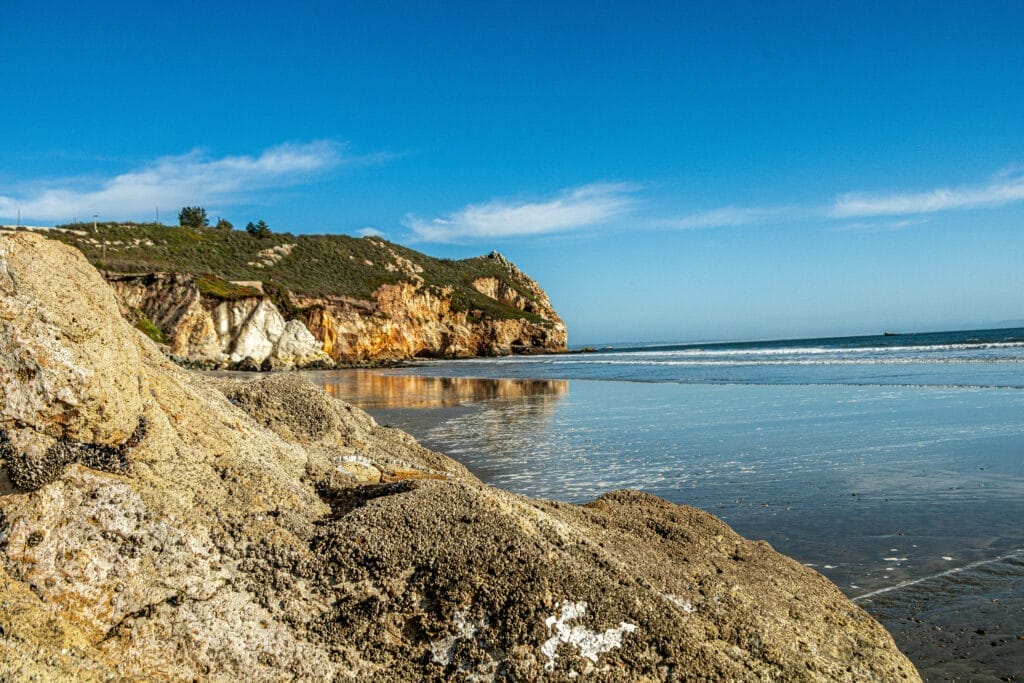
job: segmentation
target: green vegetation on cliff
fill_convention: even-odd
[[[461,260],[438,259],[380,238],[356,238],[345,235],[297,235],[275,232],[258,239],[243,231],[171,226],[153,223],[99,223],[75,223],[60,226],[46,235],[77,247],[98,269],[123,273],[170,272],[189,273],[202,278],[208,295],[228,299],[252,294],[252,290],[224,281],[262,281],[267,292],[289,292],[313,298],[340,296],[369,300],[380,285],[412,280],[407,264],[400,263],[396,256],[422,269],[415,272],[427,287],[452,289],[452,307],[477,315],[499,318],[524,318],[541,323],[549,322],[537,314],[508,306],[478,292],[471,283],[478,278],[492,277],[504,282],[530,302],[537,302],[537,296],[513,277],[501,259],[485,256]]]

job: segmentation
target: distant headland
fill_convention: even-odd
[[[71,223],[44,230],[47,236],[77,247],[113,286],[125,315],[178,362],[196,367],[256,370],[281,368],[387,364],[420,357],[452,358],[566,351],[567,329],[542,288],[498,252],[463,260],[438,259],[377,237],[356,238],[345,235],[297,235],[274,232],[263,220],[237,231],[226,220],[209,227],[200,207],[184,207],[180,227],[153,223]]]

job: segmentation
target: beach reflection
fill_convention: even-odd
[[[502,399],[515,401],[536,397],[556,400],[568,393],[569,382],[565,380],[521,380],[427,377],[388,374],[371,370],[339,370],[307,373],[307,377],[332,396],[367,410],[394,409],[426,409],[449,408],[477,402]],[[550,401],[530,401],[532,406],[542,406]]]

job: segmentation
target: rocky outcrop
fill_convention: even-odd
[[[314,298],[292,293],[289,299],[315,337],[322,342],[324,350],[339,362],[388,361],[419,357],[458,358],[566,351],[567,329],[542,288],[499,253],[494,251],[486,257],[502,268],[506,280],[494,277],[476,278],[471,287],[500,305],[523,312],[521,316],[506,317],[491,315],[481,310],[455,304],[453,288],[425,286],[421,267],[381,242],[377,245],[390,255],[385,270],[402,273],[408,281],[378,286],[371,301],[340,297]],[[525,297],[517,288],[529,294]]]
[[[290,293],[290,303],[326,351],[338,362],[389,361],[419,357],[456,358],[565,351],[568,331],[542,288],[496,251],[487,256],[503,269],[506,279],[494,277],[478,278],[472,283],[474,289],[499,304],[523,312],[521,316],[505,317],[492,315],[480,310],[456,305],[453,288],[426,286],[421,276],[422,268],[381,242],[377,245],[390,255],[385,270],[402,273],[409,280],[378,286],[371,301],[338,296],[317,298]]]
[[[616,492],[583,507],[528,499],[485,487],[461,466],[306,383],[296,374],[272,375],[250,384],[210,380],[169,363],[154,343],[123,321],[110,289],[76,250],[21,232],[0,235],[0,680],[287,680],[433,681],[464,680],[920,680],[884,630],[821,576],[759,543],[744,540],[711,515],[636,492]]]
[[[201,366],[251,369],[329,367],[335,364],[300,320],[286,321],[270,298],[252,283],[238,283],[228,298],[202,293],[193,275],[167,273],[141,275],[107,274],[107,278],[120,300],[123,313],[130,319],[144,318],[165,334],[169,353],[187,363]]]

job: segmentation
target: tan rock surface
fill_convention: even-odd
[[[117,294],[125,315],[129,318],[137,311],[142,312],[160,329],[168,333],[170,354],[192,359],[217,358],[221,353],[221,342],[212,316],[203,304],[202,298],[191,276],[173,273],[154,273],[141,276],[109,273],[106,278]]]
[[[519,283],[535,294],[537,302],[528,301],[512,289],[492,278],[476,289],[499,302],[541,317],[548,322],[537,322],[526,318],[497,319],[485,316],[479,318],[453,308],[451,290],[426,287],[416,280],[380,286],[375,292],[373,301],[362,301],[336,297],[321,300],[292,294],[291,303],[302,312],[302,319],[314,336],[322,342],[324,350],[339,362],[387,361],[421,357],[463,358],[467,357],[506,355],[516,352],[540,352],[565,350],[567,340],[566,327],[539,285],[502,259]]]
[[[920,680],[884,630],[823,577],[759,544],[744,540],[708,514],[633,492],[612,493],[585,507],[535,501],[485,487],[455,463],[290,375],[274,375],[251,385],[209,380],[168,363],[153,344],[120,318],[110,289],[76,252],[33,235],[0,233],[0,430],[0,679],[429,680]],[[34,458],[52,456],[44,476],[25,476]]]

